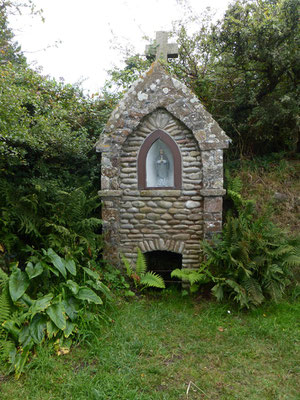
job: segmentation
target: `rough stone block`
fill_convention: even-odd
[[[158,201],[158,206],[164,208],[164,209],[168,209],[172,207],[172,202],[161,200],[163,201]]]
[[[147,218],[151,220],[155,221],[159,219],[160,219],[160,215],[152,213],[148,213],[150,214],[147,214]]]
[[[153,212],[153,209],[150,207],[141,207],[139,211],[142,213],[149,213]]]
[[[179,233],[181,234],[177,234],[173,235],[173,239],[178,240],[188,240],[190,237],[190,235],[183,233]]]
[[[203,216],[203,220],[206,221],[222,221],[222,213],[204,213]]]
[[[204,212],[222,213],[223,201],[222,197],[205,197],[204,200]]]
[[[193,209],[199,207],[200,207],[201,203],[200,205],[200,202],[192,201],[193,200],[189,200],[185,203],[185,207],[189,209]]]
[[[192,214],[188,215],[188,220],[195,221],[201,220],[201,214],[199,214],[195,213],[197,214]]]
[[[171,215],[166,213],[166,214],[161,215],[161,219],[168,220],[172,220],[173,218]]]
[[[217,233],[222,231],[222,222],[220,221],[204,221],[204,232],[205,234],[209,232],[213,233]]]

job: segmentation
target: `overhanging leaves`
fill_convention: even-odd
[[[78,299],[87,301],[92,303],[99,304],[99,305],[104,303],[103,302],[99,296],[91,289],[86,287],[81,287],[75,297]]]
[[[60,329],[63,330],[66,328],[66,324],[65,311],[63,306],[62,303],[57,303],[47,308],[46,312],[55,325]]]
[[[49,258],[56,269],[62,274],[65,279],[66,277],[66,273],[65,260],[62,259],[58,254],[53,251],[53,249],[49,248],[46,253]]]
[[[29,286],[30,282],[26,273],[22,271],[18,268],[16,268],[12,273],[9,279],[9,289],[10,295],[12,299],[14,302],[18,300],[25,292]]]

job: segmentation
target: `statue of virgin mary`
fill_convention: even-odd
[[[169,161],[165,154],[163,149],[159,149],[159,155],[155,162],[156,178],[157,186],[160,187],[165,187],[169,186],[169,168],[170,166]]]

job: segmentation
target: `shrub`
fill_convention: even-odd
[[[80,326],[80,315],[87,312],[91,307],[103,304],[100,294],[106,299],[110,297],[110,291],[101,281],[97,271],[77,264],[71,257],[62,258],[53,250],[49,248],[30,257],[26,265],[25,271],[18,267],[17,263],[12,264],[9,276],[0,269],[0,357],[11,364],[17,379],[23,371],[26,362],[34,350],[35,346],[49,340],[59,353],[67,352]],[[98,318],[95,313],[94,318]]]
[[[281,298],[292,276],[292,268],[300,265],[300,238],[290,238],[270,221],[268,212],[258,216],[253,201],[243,199],[239,193],[241,189],[241,182],[238,177],[230,181],[227,193],[234,205],[234,209],[228,212],[221,236],[216,236],[210,241],[203,241],[201,245],[203,250],[205,260],[198,271],[174,270],[173,275],[189,282],[193,291],[204,283],[210,281],[213,286],[211,290],[218,300],[232,299],[242,307],[248,308],[259,305],[268,298],[277,301]]]

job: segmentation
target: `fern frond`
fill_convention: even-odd
[[[3,323],[11,317],[12,311],[12,305],[10,299],[8,288],[8,286],[3,289],[0,295],[0,332],[2,328],[3,327],[1,327]]]
[[[294,250],[293,246],[287,245],[283,245],[281,246],[280,246],[276,249],[273,251],[273,255],[278,257],[286,254],[290,254]]]
[[[264,297],[262,291],[262,289],[260,285],[256,279],[249,277],[251,278],[247,278],[243,281],[243,285],[245,288],[251,301],[254,305],[258,305],[262,303],[264,301]]]
[[[192,285],[198,282],[201,282],[207,276],[203,273],[200,273],[199,271],[191,269],[175,269],[177,270],[173,270],[171,274],[171,277],[176,277],[184,281],[187,281]]]
[[[230,279],[226,279],[226,281],[225,282],[234,290],[235,294],[236,295],[233,295],[234,300],[238,302],[239,303],[241,307],[245,307],[249,308],[249,299],[246,292],[245,288],[236,282]]]
[[[8,276],[0,267],[0,361],[6,361],[9,357],[9,355],[13,348],[15,348],[14,342],[8,338],[8,334],[6,330],[2,326],[3,323],[11,318],[13,313],[13,307],[9,293],[8,282]]]
[[[45,226],[48,227],[53,228],[54,231],[62,235],[66,236],[70,236],[71,234],[70,230],[64,226],[55,224],[53,223],[45,223]]]
[[[13,311],[12,304],[9,293],[8,283],[9,279],[7,274],[0,268],[0,334],[1,332],[3,323],[10,318]]]
[[[288,267],[295,267],[300,266],[300,255],[292,254],[285,258],[283,264]]]
[[[85,230],[88,229],[93,230],[98,228],[102,224],[102,220],[98,218],[92,217],[90,218],[85,218],[79,222],[79,226]]]
[[[165,288],[165,284],[163,278],[157,274],[151,271],[149,271],[143,275],[140,282],[141,284],[146,286],[149,287]]]
[[[16,216],[18,219],[20,224],[19,231],[24,231],[25,234],[33,234],[37,237],[42,237],[41,233],[39,231],[39,227],[40,221],[34,217],[31,213],[26,213],[24,210],[20,209]]]
[[[127,274],[128,278],[129,276],[130,278],[133,273],[133,270],[128,259],[122,254],[121,255],[121,259],[126,269]]]
[[[284,287],[281,283],[276,281],[272,279],[269,279],[265,284],[265,289],[273,301],[277,302],[282,298]]]
[[[217,299],[218,301],[222,301],[224,297],[224,293],[223,286],[221,283],[219,283],[215,285],[211,290],[213,294]]]
[[[7,274],[3,271],[1,267],[0,268],[0,289],[4,288],[8,282],[9,278]],[[1,294],[1,290],[0,292]]]
[[[136,272],[139,276],[143,276],[146,273],[147,269],[146,259],[143,253],[142,252],[138,247],[137,249],[137,255],[136,268]]]
[[[7,361],[9,358],[10,353],[15,349],[15,344],[12,340],[8,339],[0,339],[0,360],[3,362]]]

